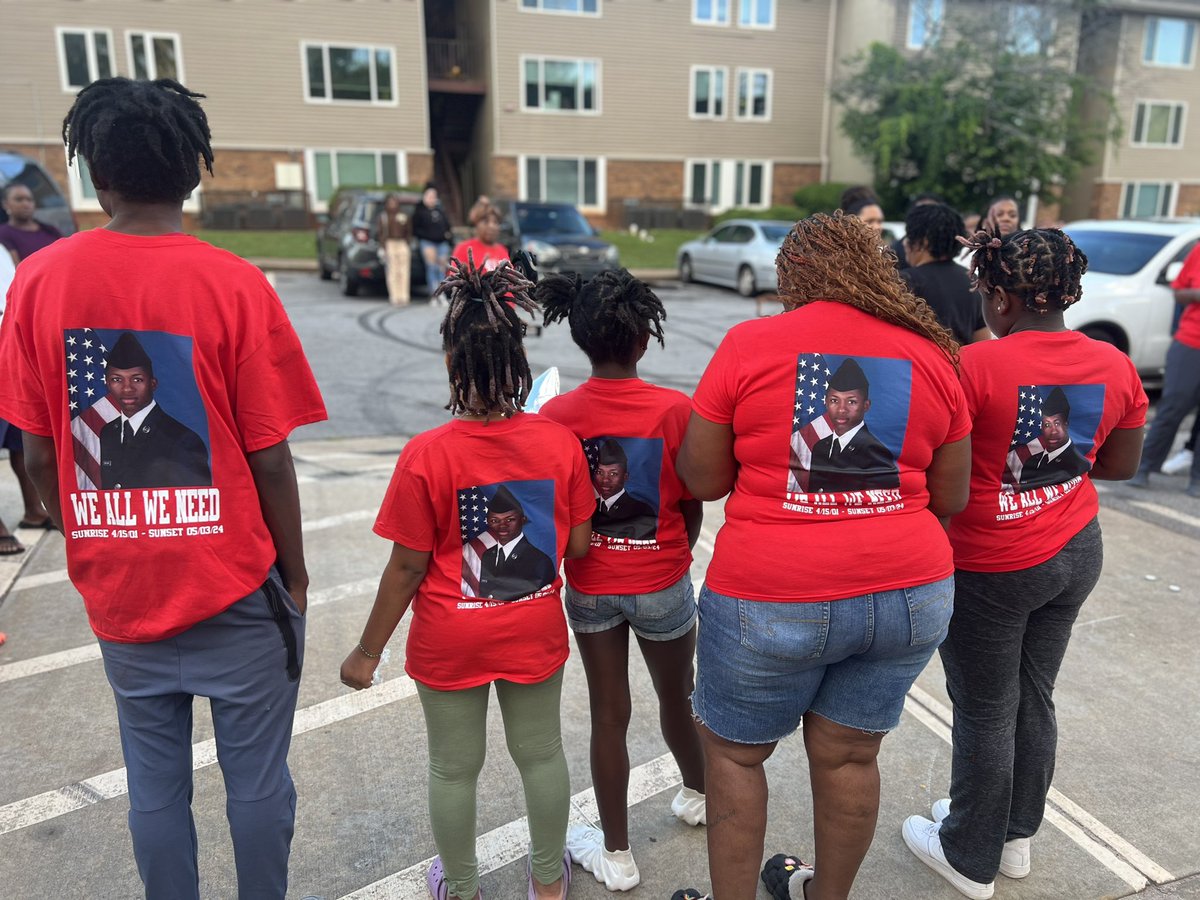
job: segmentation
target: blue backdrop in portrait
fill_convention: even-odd
[[[872,434],[889,449],[895,458],[899,459],[905,439],[910,409],[912,384],[911,361],[904,359],[882,358],[852,355],[823,354],[826,367],[834,374],[846,359],[853,358],[861,368],[869,384],[868,397],[871,405],[863,420]]]
[[[626,492],[646,502],[657,512],[659,508],[659,488],[662,462],[663,438],[642,438],[611,436],[601,436],[582,441],[589,466],[589,471],[594,474],[598,462],[600,449],[604,442],[611,440],[617,442],[626,455],[628,476],[625,488]]]
[[[1038,385],[1042,398],[1046,398],[1057,387],[1065,394],[1070,407],[1068,419],[1068,430],[1071,440],[1081,455],[1085,456],[1091,452],[1104,408],[1105,384],[1059,385]]]
[[[527,520],[524,529],[524,535],[536,548],[546,554],[557,566],[559,562],[557,551],[557,538],[554,520],[555,484],[553,479],[538,480],[513,480],[459,489],[458,494],[461,535],[464,544],[485,531],[487,512],[496,493],[503,484],[520,505]]]

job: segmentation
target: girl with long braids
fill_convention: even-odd
[[[675,815],[692,826],[705,822],[704,759],[687,700],[692,691],[697,612],[690,575],[691,551],[701,526],[701,503],[689,497],[674,469],[691,404],[687,395],[641,381],[636,367],[653,338],[663,343],[664,306],[647,285],[622,270],[603,273],[583,284],[574,276],[549,276],[538,283],[535,294],[542,304],[546,322],[568,321],[572,337],[592,363],[592,377],[576,389],[547,402],[539,412],[571,429],[587,449],[596,496],[591,548],[586,557],[566,562],[566,608],[587,676],[591,709],[591,765],[601,827],[573,826],[567,834],[571,857],[611,891],[630,890],[641,878],[630,848],[626,797],[630,767],[625,739],[632,711],[628,675],[629,631],[635,634],[659,699],[661,732],[682,773],[683,785],[670,806]]]
[[[980,232],[968,243],[989,329],[1000,339],[971,345],[961,352],[962,379],[973,424],[970,499],[966,509],[950,521],[949,534],[955,557],[955,611],[941,655],[954,712],[950,798],[934,802],[931,819],[913,815],[903,823],[903,836],[912,853],[969,898],[991,898],[996,873],[1019,879],[1031,872],[1030,840],[1040,828],[1055,763],[1057,732],[1052,690],[1078,613],[1099,578],[1103,554],[1094,479],[1122,480],[1132,476],[1139,462],[1147,401],[1134,365],[1118,349],[1065,328],[1063,311],[1079,300],[1087,258],[1061,230],[1021,230],[1002,240],[996,232]]]
[[[508,747],[524,786],[531,840],[528,898],[565,898],[570,878],[570,862],[564,851],[571,790],[561,741],[559,707],[568,642],[560,595],[559,560],[587,553],[594,502],[584,453],[571,431],[545,418],[520,412],[532,381],[522,342],[525,329],[515,310],[536,311],[529,283],[506,260],[488,272],[454,261],[448,278],[438,289],[450,302],[441,330],[450,380],[452,422],[410,439],[400,456],[374,531],[394,544],[361,639],[342,664],[341,681],[354,689],[368,689],[384,648],[409,605],[414,610],[406,645],[406,672],[414,679],[428,729],[430,819],[438,854],[427,875],[434,900],[479,897],[475,818],[477,782],[485,758],[488,695],[494,683],[502,713]]]
[[[698,674],[693,703],[705,752],[710,872],[715,900],[748,900],[755,896],[766,827],[767,783],[763,765],[779,741],[802,725],[813,798],[815,846],[812,866],[780,853],[767,862],[761,876],[774,897],[846,898],[874,834],[879,802],[878,754],[883,736],[898,725],[906,693],[943,638],[952,611],[952,553],[940,520],[961,510],[967,499],[970,427],[955,367],[959,348],[928,307],[907,291],[872,229],[856,217],[815,215],[794,225],[776,259],[784,314],[739,324],[729,331],[701,379],[677,467],[692,494],[703,501],[729,497],[699,603]]]

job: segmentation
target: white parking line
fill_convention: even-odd
[[[1200,529],[1200,518],[1153,502],[1132,500],[1127,505]]]
[[[1160,885],[1175,880],[1174,876],[1056,789],[1050,788],[1045,817],[1085,851],[1137,892],[1147,887],[1147,877]],[[905,709],[948,744],[952,743],[950,726],[952,711],[917,685],[913,685],[905,702]]]

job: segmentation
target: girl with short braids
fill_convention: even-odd
[[[438,289],[450,302],[441,328],[450,383],[452,422],[412,438],[402,450],[374,529],[394,544],[362,637],[341,665],[342,683],[359,690],[369,688],[385,646],[410,604],[413,612],[406,645],[405,670],[415,680],[427,727],[429,759],[429,814],[438,854],[426,875],[434,900],[480,897],[475,843],[477,782],[485,758],[488,697],[495,684],[509,749],[524,784],[531,840],[528,898],[565,898],[572,869],[564,851],[571,789],[562,747],[559,708],[568,643],[560,596],[559,561],[587,553],[594,502],[585,457],[574,435],[556,422],[520,411],[531,383],[516,309],[536,311],[528,280],[505,262],[489,272],[458,262]]]
[[[879,801],[878,753],[884,735],[898,725],[907,691],[944,637],[952,607],[952,555],[940,519],[958,512],[966,501],[970,427],[955,367],[959,347],[930,310],[903,286],[891,254],[881,253],[875,232],[856,216],[817,215],[797,223],[784,241],[776,261],[783,314],[733,326],[698,384],[678,468],[692,495],[705,501],[729,496],[699,604],[698,673],[693,705],[705,751],[710,871],[714,900],[753,899],[765,844],[767,783],[763,765],[779,741],[802,725],[813,800],[815,846],[811,866],[794,856],[775,854],[762,868],[761,878],[775,897],[846,898],[874,834]]]
[[[628,665],[630,630],[635,635],[658,696],[662,734],[681,771],[683,784],[671,804],[672,813],[691,826],[705,822],[704,759],[687,699],[692,692],[697,613],[690,573],[691,551],[701,526],[701,503],[688,495],[674,469],[687,421],[691,404],[687,395],[642,381],[637,370],[652,338],[662,344],[665,307],[648,285],[623,270],[605,272],[584,283],[574,276],[554,275],[541,280],[535,290],[548,322],[568,321],[572,337],[591,361],[592,376],[579,387],[546,403],[539,412],[571,429],[587,450],[596,497],[591,548],[586,557],[566,563],[566,608],[587,676],[591,705],[591,764],[601,827],[573,826],[567,834],[571,857],[611,891],[630,890],[641,878],[630,847],[627,810],[630,767],[626,739],[631,713]]]
[[[961,354],[962,381],[972,421],[970,498],[965,510],[951,519],[949,533],[955,560],[954,615],[940,653],[954,710],[950,797],[933,803],[931,817],[912,816],[903,823],[903,836],[912,853],[969,898],[991,898],[997,872],[1010,878],[1025,878],[1032,866],[1031,840],[1040,828],[1055,765],[1057,731],[1053,690],[1077,614],[1101,575],[1102,546],[1094,479],[1124,480],[1137,471],[1147,400],[1133,364],[1119,349],[1065,328],[1063,311],[1080,300],[1087,257],[1058,229],[1035,229],[1002,237],[998,231],[981,231],[968,241],[985,319],[997,339],[970,345]]]

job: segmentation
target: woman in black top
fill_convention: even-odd
[[[990,335],[982,317],[981,297],[971,288],[968,271],[953,260],[960,248],[958,237],[966,234],[962,220],[956,211],[940,203],[916,205],[907,214],[904,245],[909,266],[899,273],[912,292],[922,299],[932,308],[941,324],[950,330],[961,345],[987,339]]]

